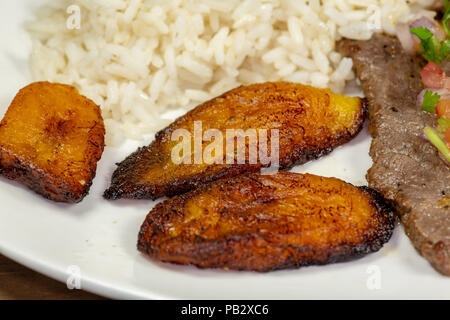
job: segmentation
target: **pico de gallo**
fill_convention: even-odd
[[[418,19],[407,25],[401,23],[397,28],[397,34],[406,52],[411,53],[418,52],[429,62],[420,73],[425,89],[418,95],[417,102],[418,106],[425,112],[435,113],[437,116],[437,121],[436,125],[432,127],[428,126],[424,128],[424,135],[428,141],[434,145],[439,151],[442,158],[448,165],[450,162],[450,76],[445,73],[441,67],[443,61],[450,61],[450,0],[444,1],[445,13],[441,23],[425,17]]]

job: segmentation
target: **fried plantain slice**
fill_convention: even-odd
[[[266,129],[267,143],[267,155],[272,158],[272,130],[278,130],[279,166],[283,169],[315,159],[330,152],[336,147],[348,141],[361,130],[366,114],[366,108],[364,100],[331,93],[330,89],[319,89],[304,85],[284,82],[276,82],[241,86],[198,106],[157,134],[154,141],[147,147],[140,148],[119,164],[113,175],[110,188],[105,191],[104,196],[108,199],[131,198],[148,198],[155,199],[165,195],[170,196],[191,190],[202,184],[226,177],[232,177],[244,172],[254,172],[273,164],[262,161],[260,156],[254,162],[249,161],[249,151],[252,146],[257,146],[256,154],[260,154],[261,132]],[[227,142],[227,129],[241,130],[245,133],[252,129],[259,134],[258,143],[252,143],[249,137],[245,139],[245,163],[238,163],[237,151],[231,155],[232,162],[227,161],[228,150],[226,146]],[[180,129],[184,129],[190,136],[189,152],[181,154],[188,163],[175,163],[172,159],[172,151],[181,143],[177,138],[172,142],[173,136]],[[222,152],[212,153],[210,159],[205,153],[211,143],[204,135],[209,130],[218,130],[224,138]],[[201,163],[195,161],[195,121],[201,121],[202,130],[200,140]]]
[[[12,102],[0,124],[0,173],[10,179],[19,181],[38,193],[49,199],[60,202],[80,202],[88,192],[96,172],[97,162],[101,157],[104,147],[104,139],[105,129],[99,106],[79,93],[73,86],[46,82],[35,82],[20,90]]]
[[[241,270],[267,271],[311,265],[319,265],[343,261],[377,251],[391,238],[395,225],[395,217],[393,211],[376,191],[365,187],[356,187],[335,178],[328,178],[307,174],[299,174],[287,172],[279,172],[273,175],[263,175],[259,173],[244,174],[227,180],[222,179],[195,190],[166,200],[156,205],[147,216],[140,230],[138,238],[138,250],[161,261],[182,264],[192,264],[202,268],[219,268]]]

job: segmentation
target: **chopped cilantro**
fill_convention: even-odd
[[[441,97],[440,96],[440,95],[430,90],[426,90],[425,94],[424,94],[422,106],[422,110],[429,112],[435,112],[436,106]]]
[[[413,34],[414,34],[422,40],[427,40],[433,36],[433,33],[428,29],[421,26],[419,27],[410,29]]]
[[[448,56],[450,53],[450,39],[445,39],[447,40],[442,41],[441,46],[441,52],[444,58],[446,58],[448,61]],[[449,16],[450,18],[450,15]]]
[[[442,117],[438,119],[438,125],[437,129],[438,133],[443,134],[450,128],[450,120]]]
[[[447,8],[447,4],[448,5],[447,3],[446,6],[447,9],[443,17],[442,24],[443,22],[443,27],[447,35],[450,36],[449,21],[450,23],[450,8]],[[446,2],[448,3],[448,1]]]
[[[426,28],[422,27],[415,28],[410,28],[411,33],[417,36],[421,42],[420,46],[421,48],[421,53],[426,60],[434,62],[439,63],[443,60],[448,58],[450,43],[446,41],[441,42],[431,31]]]

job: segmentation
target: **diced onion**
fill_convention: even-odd
[[[398,23],[396,27],[396,33],[399,40],[402,46],[406,53],[410,55],[414,53],[414,43],[413,36],[408,25],[404,23]]]
[[[444,40],[446,36],[445,33],[439,25],[433,20],[431,20],[425,17],[416,20],[412,22],[409,26],[411,28],[415,28],[422,27],[427,29],[433,33],[438,39],[443,40]]]

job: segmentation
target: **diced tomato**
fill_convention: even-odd
[[[433,62],[429,62],[421,72],[420,74],[422,78],[422,80],[425,86],[429,88],[443,88],[445,85],[446,75],[444,71],[440,68],[440,66]]]
[[[447,143],[447,145],[450,149],[450,128],[446,130],[445,135],[445,139]]]
[[[436,112],[439,118],[443,117],[447,119],[450,119],[450,100],[448,99],[441,99],[437,104],[436,108]]]

